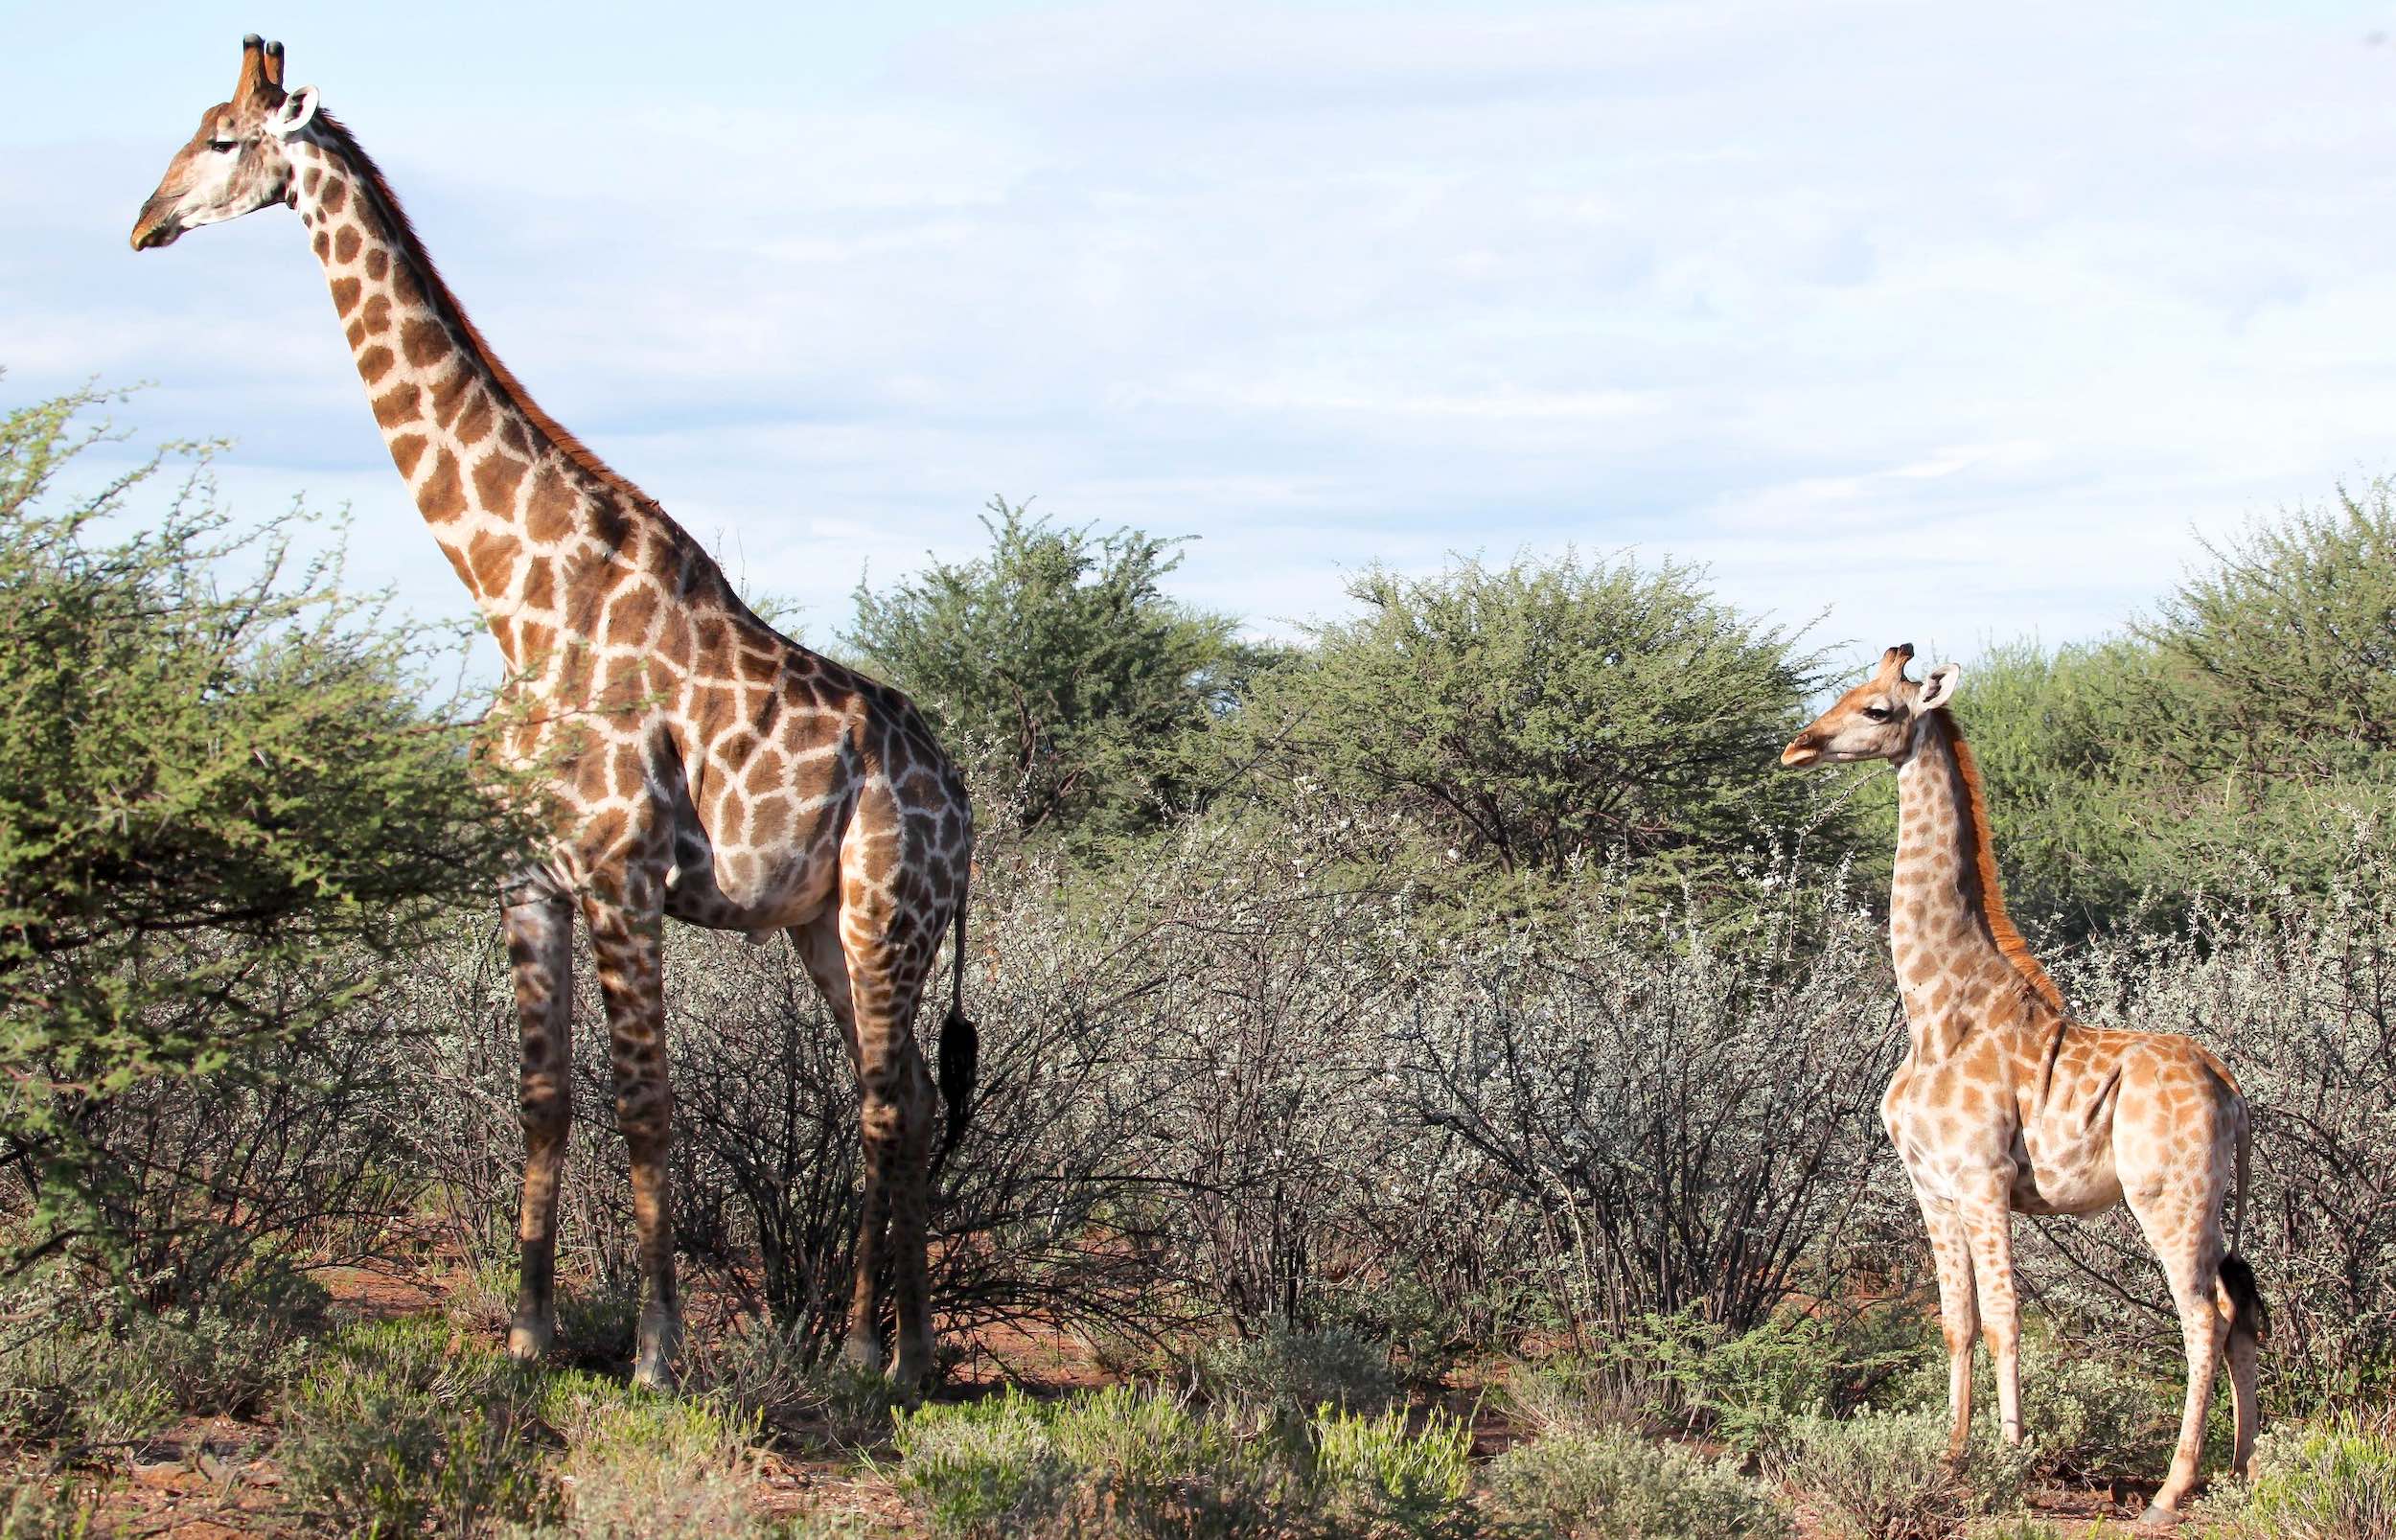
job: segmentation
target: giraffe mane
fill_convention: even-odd
[[[415,264],[427,297],[457,328],[470,351],[490,374],[495,386],[522,412],[531,425],[576,467],[649,514],[671,521],[655,499],[612,468],[541,408],[504,362],[496,356],[440,272],[385,176],[353,133],[331,113],[319,109],[311,125],[336,145],[374,196],[391,227],[392,237]]]
[[[1981,777],[1973,755],[1952,712],[1940,712],[1957,771],[1967,793],[1969,834],[1980,892],[1983,918],[1999,951],[2037,995],[2059,1013],[2067,1010],[2062,993],[2010,920],[2003,897]]]

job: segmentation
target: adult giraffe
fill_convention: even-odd
[[[516,720],[501,748],[516,764],[544,767],[558,808],[553,845],[504,885],[501,903],[522,1035],[521,1112],[527,1141],[519,1227],[522,1278],[508,1343],[517,1357],[540,1357],[553,1338],[555,1208],[570,1115],[571,920],[578,902],[589,931],[610,1033],[618,1124],[628,1143],[645,1292],[634,1371],[642,1384],[668,1387],[681,1332],[667,1166],[672,1104],[662,1041],[662,918],[761,935],[785,929],[844,1033],[861,1082],[864,1209],[844,1355],[869,1369],[880,1367],[877,1284],[887,1261],[897,1320],[897,1378],[919,1388],[934,1369],[925,1255],[933,1089],[911,1033],[914,1012],[946,931],[957,928],[956,976],[939,1049],[950,1141],[961,1131],[973,1087],[974,1035],[960,1009],[971,811],[959,778],[909,699],[784,639],[741,603],[713,561],[662,509],[550,419],[494,355],[437,272],[380,172],[311,88],[285,92],[282,47],[247,36],[232,99],[208,109],[142,210],[130,237],[135,251],[171,244],[186,230],[285,202],[311,237],[388,451],[435,538],[480,607],[507,664]]]
[[[1973,1348],[1983,1323],[1990,1334],[2004,1439],[2022,1440],[2010,1231],[2013,1213],[2090,1215],[2127,1202],[2166,1274],[2182,1326],[2188,1371],[2181,1430],[2170,1470],[2145,1519],[2177,1519],[2195,1483],[2217,1365],[2227,1356],[2235,1412],[2232,1471],[2246,1473],[2258,1424],[2256,1347],[2269,1323],[2252,1271],[2224,1239],[2223,1207],[2243,1204],[2249,1141],[2248,1109],[2224,1066],[2190,1037],[2088,1026],[2070,1019],[2059,990],[2031,954],[2005,913],[1978,770],[1948,710],[1961,670],[1943,664],[1919,682],[1906,677],[1911,645],[1888,648],[1878,669],[1788,743],[1781,762],[1791,767],[1878,759],[1898,765],[1900,825],[1890,912],[1892,952],[1908,1019],[1909,1049],[1884,1096],[1881,1115],[1912,1183],[1932,1241],[1950,1370],[1950,1456],[1961,1459],[1969,1439]]]

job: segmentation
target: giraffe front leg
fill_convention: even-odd
[[[2011,1253],[2011,1171],[1990,1174],[1968,1189],[1957,1205],[1959,1221],[1969,1239],[1981,1323],[1989,1338],[1995,1377],[2002,1437],[2008,1446],[2018,1446],[2023,1438],[2018,1380],[2018,1310]]]
[[[672,1131],[672,1100],[664,1043],[661,912],[653,907],[644,911],[588,897],[585,906],[610,1032],[617,1123],[627,1144],[638,1247],[645,1285],[634,1375],[635,1383],[654,1390],[672,1390],[682,1332],[668,1163]]]
[[[1938,1279],[1943,1337],[1949,1358],[1949,1461],[1961,1462],[1968,1449],[1972,1407],[1972,1360],[1979,1334],[1979,1319],[1976,1311],[1972,1255],[1965,1226],[1953,1201],[1933,1196],[1917,1184],[1916,1195],[1929,1234]]]
[[[554,1276],[557,1203],[571,1117],[571,907],[565,899],[545,897],[506,904],[502,911],[502,929],[511,959],[521,1041],[519,1114],[527,1141],[518,1226],[519,1288],[508,1336],[508,1352],[521,1361],[545,1355],[554,1338]]]

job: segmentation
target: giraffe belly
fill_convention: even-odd
[[[760,939],[774,931],[807,924],[822,912],[837,889],[838,868],[837,846],[826,840],[809,848],[787,848],[770,853],[718,851],[694,822],[678,827],[673,866],[667,877],[664,908],[668,916],[710,929],[747,931]]]
[[[2016,1139],[2016,1173],[2011,1203],[2016,1211],[2036,1215],[2085,1215],[2108,1209],[2122,1201],[2123,1191],[2108,1144],[2085,1137],[2039,1138],[2033,1134]]]

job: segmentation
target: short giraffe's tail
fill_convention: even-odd
[[[2269,1329],[2268,1307],[2251,1266],[2239,1253],[2231,1253],[2224,1256],[2220,1268],[2218,1293],[2220,1306],[2227,1316],[2231,1335],[2261,1343],[2268,1341]]]
[[[946,1109],[946,1123],[938,1157],[944,1160],[956,1146],[968,1126],[978,1079],[979,1037],[977,1026],[962,1010],[962,977],[966,962],[966,931],[970,877],[959,885],[956,917],[952,1004],[942,1023],[937,1045],[937,1082]]]
[[[2242,1115],[2238,1134],[2229,1238],[2232,1249],[2225,1253],[2218,1271],[2217,1304],[2227,1319],[2231,1335],[2258,1343],[2268,1340],[2269,1329],[2269,1310],[2251,1266],[2234,1250],[2242,1231],[2249,1164],[2251,1138],[2248,1121]]]

